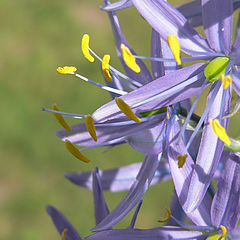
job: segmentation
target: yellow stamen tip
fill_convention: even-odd
[[[117,98],[116,96],[115,101],[116,103],[119,108],[127,117],[136,122],[139,123],[141,122],[141,119],[134,114],[134,113],[128,104],[124,102],[121,98]]]
[[[77,70],[77,68],[73,66],[66,66],[62,67],[59,67],[56,69],[58,73],[63,74],[75,74],[75,73]]]
[[[73,156],[82,161],[86,163],[90,162],[90,160],[81,153],[79,149],[74,146],[70,141],[66,140],[65,141],[65,145],[67,149]]]
[[[139,66],[136,62],[136,59],[135,58],[130,51],[128,47],[127,47],[123,44],[121,44],[121,51],[123,59],[126,65],[131,69],[137,73],[139,73],[141,70]]]
[[[61,236],[61,240],[66,240],[66,235],[68,231],[68,229],[64,229],[62,232]]]
[[[231,144],[230,138],[229,137],[226,132],[225,128],[222,127],[218,119],[213,119],[215,120],[210,119],[209,122],[211,127],[213,131],[219,138],[220,139],[227,145],[230,146]]]
[[[64,119],[61,114],[57,113],[53,113],[53,115],[54,115],[56,119],[63,128],[67,131],[71,131],[71,128],[68,124]],[[59,110],[56,104],[53,104],[52,107],[53,110],[58,111],[59,111]]]
[[[169,221],[169,220],[171,216],[171,212],[169,208],[166,209],[167,213],[167,217],[166,218],[162,220],[157,220],[159,221],[157,222],[164,223],[168,221]]]
[[[232,79],[230,75],[224,76],[225,75],[221,75],[221,78],[220,76],[224,89],[227,89],[232,81]]]
[[[105,77],[108,81],[112,81],[112,78],[110,74],[109,69],[110,55],[104,55],[103,59],[102,60],[102,67],[103,73]]]
[[[84,34],[82,39],[82,43],[81,46],[83,54],[88,61],[93,62],[94,62],[94,57],[90,54],[89,49],[89,44],[90,38],[88,34]]]
[[[89,115],[87,115],[86,120],[86,127],[89,133],[95,142],[97,142],[97,137],[95,128],[94,123],[94,122],[93,118]]]
[[[227,232],[227,229],[224,227],[226,226],[220,225],[220,227],[222,231],[222,233],[218,240],[220,240],[224,239],[225,236]]]
[[[181,65],[180,52],[180,45],[178,40],[176,36],[174,35],[168,35],[168,37],[167,41],[169,46],[176,61],[178,65]]]
[[[183,155],[179,155],[177,156],[178,162],[178,168],[182,168],[184,165],[188,156],[189,155],[185,154]]]

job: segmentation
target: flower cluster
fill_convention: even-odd
[[[77,69],[72,66],[58,67],[57,72],[61,74],[71,74],[110,93],[113,99],[90,114],[73,114],[60,111],[56,105],[49,109],[42,109],[52,113],[63,128],[57,131],[56,135],[63,140],[68,151],[81,161],[87,163],[91,160],[81,152],[85,149],[126,144],[145,155],[143,162],[104,171],[96,169],[92,172],[73,172],[65,173],[65,177],[75,184],[92,190],[94,200],[96,225],[91,231],[96,233],[84,239],[112,240],[129,239],[144,239],[148,240],[163,239],[206,239],[210,240],[233,239],[240,239],[240,229],[239,225],[240,211],[240,141],[227,135],[229,120],[240,108],[238,102],[232,111],[231,104],[234,95],[240,96],[240,19],[237,25],[237,29],[233,32],[233,13],[240,5],[239,0],[195,0],[176,8],[164,0],[122,0],[112,3],[108,0],[104,0],[104,6],[100,7],[108,14],[112,26],[117,52],[125,73],[120,72],[110,64],[110,55],[99,56],[90,47],[90,37],[85,33],[82,38],[82,53],[91,62],[99,59],[105,85],[93,81],[77,73]],[[166,226],[150,229],[134,229],[136,219],[142,203],[142,197],[150,186],[170,179],[173,180],[175,190],[170,208],[167,212],[167,218],[159,222],[165,222]],[[152,28],[151,45],[151,57],[137,55],[127,41],[121,30],[116,11],[134,6]],[[65,217],[54,207],[48,205],[47,210],[63,239],[72,240],[80,240],[78,233]],[[124,199],[110,212],[103,196],[105,189],[113,192],[127,190]],[[209,85],[209,91],[203,113],[200,117],[193,112],[203,91]],[[128,229],[112,229],[137,205],[138,206]],[[69,126],[64,117],[84,119],[84,123]],[[196,31],[196,26],[203,26],[206,38]],[[147,68],[144,61],[151,61],[151,71]],[[188,57],[181,58],[181,52],[185,53]],[[213,181],[218,184],[216,188],[211,185]],[[196,95],[194,102],[189,99]],[[75,145],[84,146],[81,150]]]

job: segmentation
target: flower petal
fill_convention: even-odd
[[[206,65],[202,63],[198,63],[193,65],[168,74],[162,77],[157,79],[150,83],[140,88],[121,97],[131,108],[135,114],[138,113],[151,110],[165,106],[167,106],[180,101],[191,97],[195,95],[200,90],[202,85],[205,80],[203,70]],[[125,116],[116,105],[115,101],[111,101],[101,107],[95,111],[92,115],[95,121],[100,122]],[[141,104],[138,106],[139,102]]]
[[[232,39],[232,32],[233,10],[233,5],[232,0],[225,0],[220,2],[217,0],[202,0],[202,4],[203,22],[204,28],[208,41],[210,45],[215,51],[220,52],[224,52],[228,55],[231,49]]]
[[[120,203],[102,222],[95,227],[95,228],[91,230],[95,232],[102,231],[108,229],[109,229],[116,224],[129,213],[132,209],[141,199],[144,194],[147,190],[156,171],[161,155],[147,155],[144,160],[144,161],[136,178],[129,191],[122,201]]]
[[[59,233],[61,235],[64,230],[67,229],[66,236],[66,240],[81,240],[81,238],[75,229],[68,220],[64,217],[62,213],[60,213],[57,209],[52,206],[48,205],[50,206],[47,206],[47,211],[50,216],[51,217],[53,222]]]
[[[125,63],[122,57],[121,48],[121,44],[123,44],[127,47],[128,47],[132,54],[136,55],[136,54],[127,41],[122,32],[120,26],[116,13],[113,11],[109,11],[108,14],[111,22],[115,40],[116,47],[117,49],[117,53],[119,57],[124,69],[129,77],[143,84],[145,84],[152,81],[152,78],[150,73],[143,61],[139,59],[136,59],[136,63],[137,63],[141,70],[139,74],[130,69]],[[104,0],[105,4],[106,5],[110,3],[108,0]]]
[[[224,94],[222,85],[219,89],[206,118],[203,130],[202,137],[196,162],[194,170],[192,174],[187,201],[185,205],[185,211],[190,212],[197,208],[201,202],[206,192],[216,170],[223,150],[224,144],[217,136],[213,131],[209,123],[209,119],[214,119],[219,117],[221,110],[221,102]],[[230,108],[230,104],[231,96],[230,91],[231,90],[227,89],[224,107],[224,112],[229,112]],[[215,86],[213,85],[211,89],[208,98],[210,102],[214,91]],[[226,130],[228,126],[228,120],[226,119],[221,123]]]
[[[182,168],[179,168],[177,158],[178,155],[184,155],[186,147],[184,143],[182,138],[179,139],[179,135],[181,127],[179,122],[176,117],[173,124],[169,134],[169,142],[168,153],[169,163],[174,184],[177,195],[178,195],[179,201],[183,209],[186,202],[189,184],[190,182],[191,174],[193,170],[194,163],[192,159],[188,153],[185,163]],[[211,224],[210,215],[210,207],[211,203],[207,194],[201,205],[194,211],[190,213],[187,213],[188,216],[195,224],[203,226]]]
[[[229,232],[235,228],[240,216],[240,165],[236,162],[240,161],[240,157],[239,153],[233,154],[228,152],[221,176],[218,182],[217,189],[216,193],[213,200],[211,211],[212,223],[219,228],[220,224],[225,226]]]
[[[101,179],[98,172],[98,170],[97,168],[93,171],[92,176],[92,185],[94,201],[95,213],[95,220],[97,225],[100,222],[109,214],[109,210],[104,198],[104,197],[101,184]]]
[[[83,240],[127,240],[125,239],[138,240],[146,239],[151,240],[168,240],[172,239],[177,240],[187,240],[200,239],[202,234],[202,233],[194,231],[190,231],[186,230],[176,227],[168,226],[164,226],[166,227],[162,227],[150,229],[121,229],[102,231],[88,237]]]
[[[104,6],[100,7],[102,10],[107,11],[113,11],[120,10],[126,8],[127,8],[133,5],[134,4],[130,1],[132,0],[119,0],[119,1],[112,3],[110,3]]]
[[[141,163],[137,163],[129,165],[118,168],[106,170],[103,171],[99,170],[99,174],[101,178],[101,184],[103,190],[107,190],[113,192],[117,192],[129,190],[134,182],[139,171],[141,167]],[[82,187],[88,188],[88,189],[92,190],[92,176],[91,172],[68,172],[63,175],[73,183]],[[160,162],[158,167],[151,182],[151,185],[171,179],[170,169],[169,168],[168,163],[164,162]]]
[[[162,36],[166,42],[168,35],[175,35],[178,39],[182,50],[188,54],[193,55],[199,54],[204,55],[212,51],[208,46],[206,40],[201,37],[191,26],[188,22],[186,18],[177,10],[175,8],[165,1],[151,0],[144,0],[140,1],[136,0],[131,0],[137,9],[140,13],[158,33]]]

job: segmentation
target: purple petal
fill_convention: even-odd
[[[238,95],[239,97],[240,95],[240,72],[235,69],[233,69],[232,72],[231,76],[233,81],[232,80],[233,87],[236,92]]]
[[[109,213],[109,210],[107,205],[105,201],[102,189],[100,175],[99,177],[98,169],[95,169],[92,174],[92,185],[94,201],[95,211],[95,218],[96,224],[97,224],[103,220]]]
[[[126,8],[127,8],[133,5],[134,4],[130,1],[132,0],[122,0],[112,3],[110,3],[107,5],[100,7],[102,10],[107,11],[113,11],[120,10]]]
[[[137,55],[131,47],[124,36],[121,30],[119,21],[118,20],[116,13],[113,11],[109,12],[108,13],[111,22],[115,40],[116,47],[117,49],[117,53],[119,57],[124,69],[129,77],[143,84],[145,84],[152,81],[152,78],[150,73],[143,61],[139,59],[136,59],[136,62],[139,66],[141,70],[139,74],[130,69],[125,63],[122,57],[120,46],[122,43],[129,48],[132,53],[132,54]],[[109,4],[110,2],[106,0],[104,0],[105,4]]]
[[[202,4],[203,22],[204,28],[208,41],[210,45],[215,51],[220,52],[225,52],[227,55],[231,49],[232,39],[232,35],[233,7],[232,0],[226,0],[219,2],[219,0],[202,0]]]
[[[177,7],[178,11],[179,11],[187,18],[189,23],[194,27],[196,27],[202,25],[202,20],[201,5],[201,1],[199,0],[194,0],[194,1],[181,5]]]
[[[132,109],[134,113],[147,111],[162,107],[167,106],[191,97],[195,95],[200,90],[202,85],[205,80],[204,76],[203,71],[205,64],[201,63],[197,63],[188,67],[186,67],[175,72],[170,73],[162,77],[157,79],[150,83],[140,88],[121,97]],[[104,121],[121,117],[124,117],[124,115],[116,105],[115,101],[111,101],[98,109],[91,115],[98,123]],[[145,102],[138,106],[139,102]]]
[[[146,154],[158,154],[162,151],[165,138],[166,120],[165,120],[161,122],[156,126],[152,128],[132,135],[126,138],[126,142],[134,149],[139,152]]]
[[[129,213],[132,209],[141,199],[144,194],[147,190],[156,171],[160,158],[160,156],[156,155],[147,155],[145,158],[140,170],[135,180],[126,196],[124,198],[116,208],[99,224],[95,227],[95,228],[91,230],[95,232],[102,231],[108,229],[109,229],[116,224]]]
[[[96,146],[106,143],[110,143],[111,145],[111,141],[116,142],[119,140],[120,143],[122,143],[122,139],[133,134],[137,132],[143,131],[150,128],[154,127],[161,123],[162,119],[161,119],[156,118],[149,121],[144,121],[140,123],[136,123],[125,125],[124,126],[124,121],[120,121],[123,125],[121,126],[107,126],[103,124],[99,124],[95,126],[96,132],[96,134],[98,138],[97,142],[94,141],[87,130],[85,124],[80,124],[72,125],[71,127],[71,131],[67,131],[63,129],[58,130],[55,134],[64,141],[67,139],[68,140],[75,144],[83,146]],[[118,122],[114,122],[115,125]]]
[[[233,51],[239,51],[240,45],[240,13],[238,16],[238,21],[237,25],[236,36],[235,41],[233,47]]]
[[[236,159],[232,160],[232,158],[237,158],[237,161],[239,161],[240,157],[239,153],[233,154],[229,152],[222,172],[222,173],[217,186],[217,191],[215,195],[213,200],[211,212],[212,222],[215,226],[219,227],[221,225],[225,226],[229,232],[235,228],[240,216],[240,164],[236,163]]]
[[[223,151],[224,144],[217,136],[213,131],[209,123],[209,119],[214,119],[218,118],[221,111],[221,103],[223,96],[223,87],[221,86],[218,91],[217,95],[216,95],[208,114],[205,120],[201,141],[197,158],[193,173],[192,172],[191,182],[189,188],[188,198],[185,207],[186,212],[190,212],[197,208],[201,202],[205,194],[210,183],[217,168],[221,155]],[[230,101],[231,99],[229,89],[228,87],[226,95],[226,100],[224,106],[224,112],[229,112],[230,108]],[[213,84],[208,97],[208,101],[211,100],[214,88],[218,86]],[[224,119],[221,124],[226,130],[228,127],[228,119]],[[220,82],[217,84],[221,84]]]
[[[169,134],[169,142],[170,144],[168,149],[168,153],[169,163],[174,184],[176,192],[179,198],[179,201],[183,209],[186,202],[188,190],[189,185],[194,163],[192,159],[189,154],[183,167],[179,169],[177,158],[178,155],[184,155],[186,147],[181,137],[179,140],[179,135],[181,127],[178,119],[175,119]],[[210,215],[210,201],[207,194],[203,201],[197,209],[190,213],[187,213],[188,216],[195,224],[203,226],[211,224]]]
[[[47,206],[47,211],[51,218],[60,235],[61,235],[64,230],[67,229],[66,238],[66,240],[81,240],[81,238],[75,229],[71,224],[57,209],[52,206],[48,205],[50,206]]]
[[[183,229],[176,227],[168,226],[164,226],[166,227],[162,227],[150,229],[121,229],[102,231],[88,237],[83,240],[140,240],[144,239],[151,240],[168,240],[172,239],[177,240],[187,240],[200,239],[202,233],[194,231],[191,231]]]
[[[186,18],[177,10],[175,8],[165,1],[153,0],[141,0],[143,1],[136,0],[132,0],[135,6],[140,13],[149,23],[161,36],[166,42],[168,35],[175,35],[178,39],[182,50],[188,54],[193,55],[199,54],[204,55],[212,51],[208,46],[206,40],[201,37],[191,26],[188,22]]]
[[[99,174],[101,178],[101,184],[103,190],[108,190],[112,192],[117,192],[129,190],[131,186],[134,182],[139,171],[142,163],[136,163],[130,165],[118,168],[103,171],[99,170]],[[88,188],[88,189],[92,190],[92,176],[91,172],[68,172],[63,175],[73,183],[82,187]],[[160,162],[158,167],[151,182],[151,186],[159,182],[166,181],[171,179],[170,170],[167,162]]]

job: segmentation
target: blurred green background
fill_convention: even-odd
[[[78,171],[91,170],[96,166],[102,169],[120,166],[143,160],[143,155],[134,151],[126,145],[119,146],[105,152],[101,149],[86,150],[84,154],[92,160],[88,165],[78,161],[67,152],[62,142],[55,137],[54,133],[59,127],[58,123],[50,113],[42,112],[41,107],[49,107],[56,102],[61,110],[76,113],[89,114],[110,99],[108,93],[68,75],[64,76],[56,73],[57,66],[72,65],[77,67],[79,73],[93,80],[103,83],[99,68],[99,63],[90,63],[83,58],[80,48],[81,36],[87,32],[91,37],[90,46],[101,56],[106,53],[111,54],[111,63],[121,69],[117,58],[110,24],[106,13],[99,10],[102,0],[51,0],[24,0],[18,1],[0,0],[0,9],[1,30],[0,37],[1,56],[0,61],[0,77],[1,134],[0,155],[1,159],[0,178],[0,239],[8,240],[13,239],[23,240],[42,239],[60,239],[45,210],[47,204],[53,204],[66,215],[77,229],[82,237],[87,236],[94,225],[92,193],[88,190],[76,187],[62,177],[63,171]],[[137,227],[152,227],[159,226],[158,219],[165,217],[165,208],[169,205],[170,193],[173,187],[171,182],[152,187],[144,197],[144,203],[137,222]],[[120,21],[124,32],[129,42],[140,55],[149,55],[150,49],[150,35],[151,29],[137,13],[135,8],[119,12]],[[106,198],[111,210],[122,199],[125,193],[106,193]],[[131,216],[123,220],[118,226],[125,227],[129,224]],[[170,1],[178,4],[185,1]],[[73,121],[67,121],[76,124],[78,120]]]

